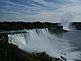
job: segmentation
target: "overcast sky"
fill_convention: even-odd
[[[81,21],[81,0],[0,0],[0,21],[29,21],[27,22],[32,21],[42,21],[46,22],[44,21],[51,22],[59,22],[63,20],[65,17],[65,20],[68,19],[67,21]]]

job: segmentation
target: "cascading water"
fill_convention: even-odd
[[[44,52],[44,51],[51,56],[60,58],[60,56],[62,56],[66,58],[67,60],[68,61],[74,61],[75,58],[77,58],[77,54],[79,53],[75,52],[72,52],[74,53],[70,52],[70,51],[72,47],[71,48],[68,42],[68,40],[66,40],[59,38],[56,36],[49,33],[48,29],[33,29],[31,30],[27,30],[26,29],[27,33],[13,34],[10,34],[8,35],[9,39],[9,43],[15,44],[16,45],[21,49],[28,52]]]

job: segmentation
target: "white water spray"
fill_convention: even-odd
[[[72,29],[71,27],[70,29],[71,23],[71,21],[73,17],[74,16],[66,14],[63,18],[61,24],[62,25],[64,30],[66,30],[71,31]]]
[[[34,29],[32,30],[27,30],[27,33],[14,34],[10,34],[8,35],[9,39],[9,43],[15,44],[16,45],[21,49],[28,52],[44,52],[44,51],[48,54],[53,57],[57,57],[60,58],[60,56],[66,57],[65,58],[69,61],[74,61],[75,58],[77,58],[77,54],[78,54],[80,53],[73,52],[73,53],[69,51],[71,50],[70,46],[68,42],[68,40],[66,40],[59,38],[54,35],[51,35],[48,31],[48,29]]]

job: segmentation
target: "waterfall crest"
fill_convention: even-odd
[[[72,47],[71,48],[68,42],[68,40],[63,39],[56,37],[56,36],[49,33],[48,29],[33,29],[31,30],[27,30],[26,29],[27,33],[11,34],[8,35],[9,39],[9,41],[8,39],[9,43],[15,44],[17,46],[21,49],[28,52],[44,52],[44,51],[48,54],[53,57],[58,57],[59,59],[61,55],[62,56],[68,59],[68,61],[75,61],[72,59],[76,58],[78,53],[74,52],[73,53],[71,52],[70,51]]]
[[[27,30],[27,33],[16,34],[12,34],[8,35],[9,39],[9,43],[15,44],[16,45],[21,49],[25,51],[32,52],[44,52],[44,50],[47,54],[50,53],[48,54],[56,57],[59,57],[60,55],[58,53],[57,49],[56,49],[52,46],[52,42],[50,40],[51,35],[48,33],[48,29],[34,29],[32,30]],[[53,54],[53,52],[54,52],[54,53]]]

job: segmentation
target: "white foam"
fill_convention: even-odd
[[[27,33],[14,34],[10,34],[8,35],[9,39],[9,43],[12,43],[16,45],[21,49],[28,52],[44,52],[44,51],[51,56],[55,57],[59,57],[60,59],[60,55],[61,56],[65,57],[68,61],[74,61],[74,59],[80,59],[78,57],[80,53],[81,52],[76,51],[78,52],[74,51],[76,52],[71,52],[69,51],[73,48],[69,46],[71,45],[68,43],[68,40],[63,39],[56,37],[58,36],[52,35],[48,32],[48,29],[34,29],[32,30],[27,30]]]

